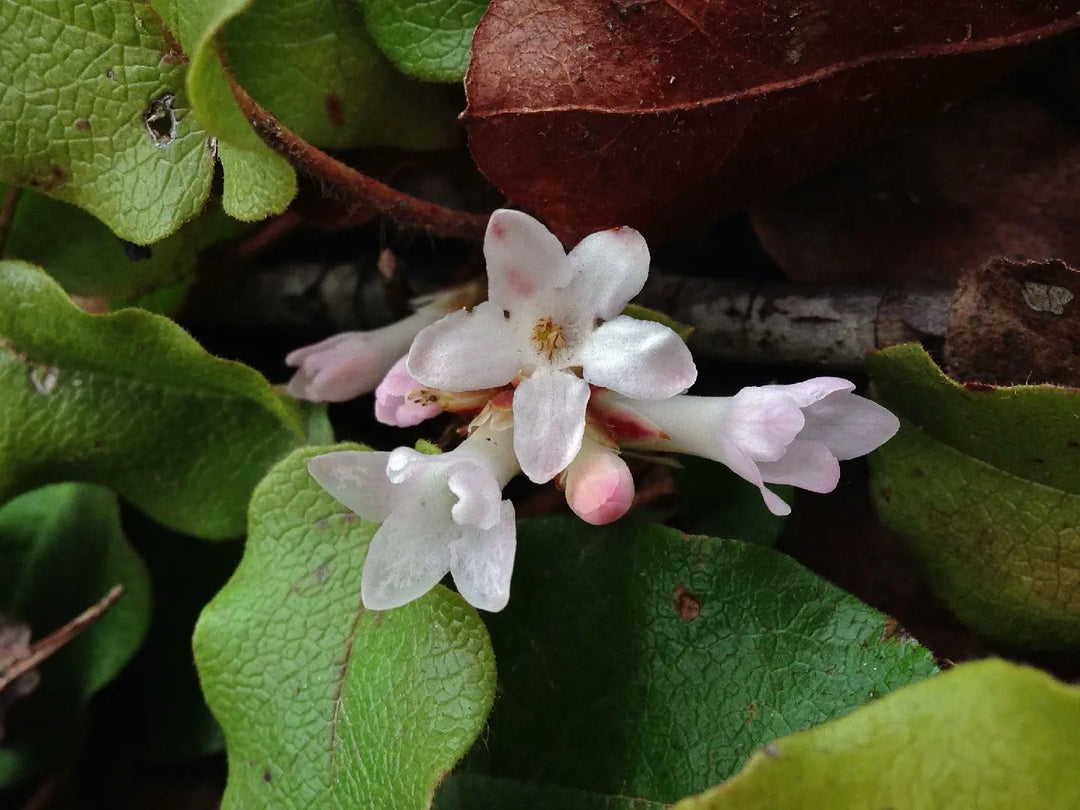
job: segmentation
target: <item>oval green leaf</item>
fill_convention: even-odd
[[[733,774],[754,748],[782,734],[815,725],[936,670],[928,651],[891,633],[885,617],[772,549],[737,541],[686,535],[660,526],[624,521],[600,529],[568,517],[521,522],[512,598],[507,609],[488,620],[500,668],[500,694],[484,746],[471,754],[469,769],[475,773],[666,803],[704,789]]]
[[[67,483],[48,486],[23,495],[0,508],[0,611],[29,624],[37,641],[57,629],[100,600],[115,584],[124,586],[122,597],[88,628],[40,666],[40,683],[35,691],[15,704],[5,719],[6,735],[0,748],[0,789],[74,755],[83,739],[86,706],[91,697],[117,675],[140,645],[150,617],[150,586],[146,569],[123,535],[115,496],[106,490],[92,485]]]
[[[225,733],[230,775],[222,808],[271,807],[286,810],[328,807],[429,808],[436,785],[479,735],[495,692],[494,661],[488,636],[475,610],[441,585],[405,607],[383,612],[366,611],[360,603],[359,582],[368,542],[377,527],[358,518],[324,492],[306,471],[306,460],[322,451],[309,448],[295,452],[273,469],[258,487],[251,502],[249,534],[242,563],[231,580],[202,613],[194,633],[196,659],[206,698]]]
[[[0,430],[0,500],[50,481],[80,480],[103,484],[119,492],[162,523],[188,533],[215,539],[243,534],[247,502],[255,485],[275,461],[306,441],[303,414],[293,402],[277,396],[263,377],[249,367],[210,356],[181,327],[162,317],[132,308],[104,316],[87,314],[72,304],[61,288],[41,270],[20,261],[0,262],[0,386],[0,411],[6,416],[5,429]]]
[[[678,803],[673,810],[865,810],[869,808],[977,808],[981,810],[1016,810],[1022,808],[1069,810],[1080,806],[1080,782],[1074,772],[1080,757],[1080,691],[1031,668],[991,660],[959,666],[927,681],[906,688],[838,720],[777,741],[755,755],[738,776],[706,794]]]
[[[871,456],[874,499],[882,521],[901,537],[926,571],[931,585],[961,620],[989,638],[1012,645],[1044,649],[1076,649],[1080,644],[1080,419],[1080,390],[1044,385],[995,388],[987,385],[963,386],[945,376],[918,344],[907,344],[875,354],[868,361],[876,398],[902,418],[901,432]]]

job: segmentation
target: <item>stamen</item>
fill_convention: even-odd
[[[532,339],[540,353],[546,355],[549,361],[553,361],[556,353],[565,347],[566,343],[562,327],[548,316],[537,321],[532,334]]]

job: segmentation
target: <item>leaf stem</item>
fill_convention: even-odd
[[[123,586],[118,584],[113,587],[103,598],[49,635],[32,645],[27,656],[16,661],[0,674],[0,692],[8,685],[36,667],[81,633],[111,607],[123,593]]]
[[[265,143],[288,160],[295,167],[320,180],[329,191],[355,209],[357,216],[384,215],[403,227],[421,229],[436,237],[454,238],[473,243],[481,242],[486,227],[487,216],[449,209],[411,196],[388,186],[342,163],[301,138],[282,125],[276,118],[258,104],[237,81],[231,72],[223,53],[219,50],[223,68],[234,98],[252,127]]]
[[[7,189],[0,204],[0,256],[2,256],[5,244],[11,228],[15,212],[21,194],[22,188],[15,186],[10,186]]]

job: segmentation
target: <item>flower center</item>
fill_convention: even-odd
[[[565,347],[566,343],[561,326],[550,317],[546,317],[537,321],[532,333],[531,339],[536,346],[539,353],[546,356],[549,361],[553,361],[556,353]]]

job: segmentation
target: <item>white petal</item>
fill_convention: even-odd
[[[738,475],[758,487],[764,502],[766,506],[773,515],[783,516],[790,514],[791,510],[790,506],[773,492],[766,487],[758,464],[748,455],[729,440],[725,439],[719,443],[716,455],[711,458],[722,463]]]
[[[513,402],[514,428],[514,448],[523,473],[535,483],[546,483],[569,465],[580,448],[585,427],[585,412],[590,392],[588,383],[570,373],[543,370],[522,381],[515,391]]]
[[[648,276],[650,257],[648,247],[643,236],[633,228],[622,227],[591,234],[584,239],[567,255],[567,261],[574,274],[566,289],[567,301],[580,301],[582,307],[588,307],[587,317],[610,319],[620,314],[630,300],[640,292]]]
[[[452,516],[456,523],[462,526],[473,526],[483,530],[491,529],[500,519],[500,504],[502,497],[501,487],[492,469],[475,459],[453,460],[449,466],[447,484],[450,490],[458,499],[452,510]]]
[[[519,370],[521,363],[520,353],[522,345],[511,321],[505,318],[501,309],[489,301],[479,305],[470,312],[460,309],[419,332],[412,344],[407,361],[408,372],[425,386],[455,392],[502,386],[510,382]]]
[[[475,529],[465,532],[450,544],[450,569],[456,585],[463,598],[477,608],[493,612],[501,610],[506,606],[509,598],[512,571],[516,549],[516,529],[514,508],[510,501],[502,501],[499,521],[489,530]]]
[[[368,333],[358,332],[338,335],[317,344],[296,350],[287,356],[286,363],[300,367],[286,386],[287,393],[296,398],[314,402],[342,402],[373,391],[392,364],[379,345],[371,340]]]
[[[854,383],[842,378],[832,377],[818,377],[798,383],[783,385],[766,385],[761,388],[776,391],[781,391],[794,398],[800,408],[806,408],[831,394],[838,392],[849,392],[855,389]]]
[[[595,385],[611,389],[633,399],[667,399],[686,390],[696,379],[697,371],[690,351],[674,331],[659,323],[620,316],[603,324],[590,336],[578,355],[585,380]]]
[[[451,561],[449,544],[460,530],[450,519],[449,513],[419,508],[396,510],[383,524],[372,539],[369,546],[361,578],[361,599],[367,609],[384,610],[400,606],[421,596],[434,587],[449,570]]]
[[[839,391],[822,399],[805,410],[806,425],[798,438],[823,442],[838,459],[846,460],[867,454],[889,440],[899,430],[899,421],[895,415],[875,402],[860,396]]]
[[[725,435],[756,461],[776,461],[782,457],[788,445],[793,441],[805,424],[805,419],[795,400],[785,392],[757,387],[747,387],[739,391],[730,401],[730,406],[723,424]]]
[[[379,522],[385,520],[394,508],[395,491],[386,474],[387,464],[390,454],[385,452],[347,451],[337,451],[314,457],[308,463],[308,469],[313,478],[333,497],[365,520]]]
[[[566,254],[559,240],[537,220],[519,211],[501,209],[494,212],[489,221],[484,243],[484,253],[487,265],[489,300],[499,308],[513,310],[523,302],[546,297],[551,290],[565,286],[571,278],[572,271],[566,262]]]
[[[759,467],[763,480],[768,483],[787,484],[811,491],[821,493],[831,492],[837,485],[840,475],[839,463],[836,458],[823,443],[816,441],[806,441],[800,438],[791,443],[784,456],[778,461],[760,463]]]

